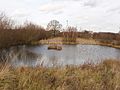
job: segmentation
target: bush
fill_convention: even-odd
[[[49,36],[47,31],[45,31],[45,29],[38,25],[36,25],[30,22],[28,22],[23,25],[19,26],[15,26],[12,22],[12,20],[8,18],[5,14],[0,14],[0,48],[4,48],[14,45],[30,44],[34,42],[39,41],[39,40],[48,38]]]
[[[74,27],[68,27],[66,31],[67,32],[63,32],[63,42],[66,43],[76,43],[77,37],[77,29]]]

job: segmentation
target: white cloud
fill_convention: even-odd
[[[13,17],[18,17],[18,18],[30,16],[30,12],[29,12],[26,10],[22,8],[18,9],[16,9],[12,14]]]
[[[65,6],[57,3],[49,3],[44,5],[43,4],[40,8],[40,11],[46,13],[52,13],[50,12],[55,13],[62,13],[64,8],[65,8]]]
[[[88,6],[93,7],[97,6],[97,0],[85,0],[84,2],[84,6]]]
[[[83,29],[88,28],[93,29],[96,31],[109,31],[118,32],[120,23],[120,0],[10,0],[0,0],[0,11],[4,11],[9,15],[18,20],[21,22],[25,21],[26,19],[34,22],[38,24],[42,24],[42,25],[46,26],[49,21],[53,19],[55,19],[59,21],[64,25],[62,26],[66,26],[66,20],[69,20],[69,25],[74,25],[79,27],[83,27]]]

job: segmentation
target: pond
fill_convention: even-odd
[[[120,59],[120,49],[117,49],[109,47],[96,45],[62,45],[62,48],[64,48],[60,51],[52,50],[48,50],[48,45],[42,45],[38,46],[22,46],[12,47],[6,50],[4,50],[0,51],[0,56],[1,62],[5,62],[5,61],[9,63],[14,66],[34,66],[41,66],[39,65],[46,66],[55,66],[74,65],[78,65],[86,63],[98,63],[102,61],[102,60],[109,59]]]

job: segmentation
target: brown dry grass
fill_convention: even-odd
[[[120,45],[116,45],[104,43],[102,43],[94,39],[87,39],[81,38],[77,38],[77,40],[74,44],[74,42],[63,42],[61,37],[55,37],[57,38],[52,38],[44,40],[40,40],[37,44],[48,44],[46,45],[51,44],[59,44],[57,45],[61,44],[59,45],[64,44],[70,44],[68,45],[76,44],[89,45],[97,45],[106,46],[116,48],[118,48],[119,50],[120,46]]]
[[[86,64],[79,66],[75,66],[57,67],[52,67],[50,68],[42,67],[43,66],[34,68],[26,67],[16,68],[10,67],[7,65],[0,68],[0,90],[120,90],[120,61],[114,60],[107,60],[97,65],[90,64]]]
[[[43,44],[63,44],[64,43],[65,45],[65,42],[62,42],[62,38],[60,37],[55,37],[57,38],[53,38],[45,40],[41,40],[40,43]],[[96,41],[93,39],[87,39],[81,38],[77,38],[77,42],[76,40],[77,44],[98,44],[100,43]]]

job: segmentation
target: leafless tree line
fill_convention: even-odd
[[[9,18],[3,13],[0,13],[0,48],[8,47],[12,45],[28,44],[31,44],[33,42],[38,41],[42,39],[48,38],[49,36],[43,27],[40,26],[30,22],[25,22],[25,24],[23,25],[15,25],[15,22]]]

